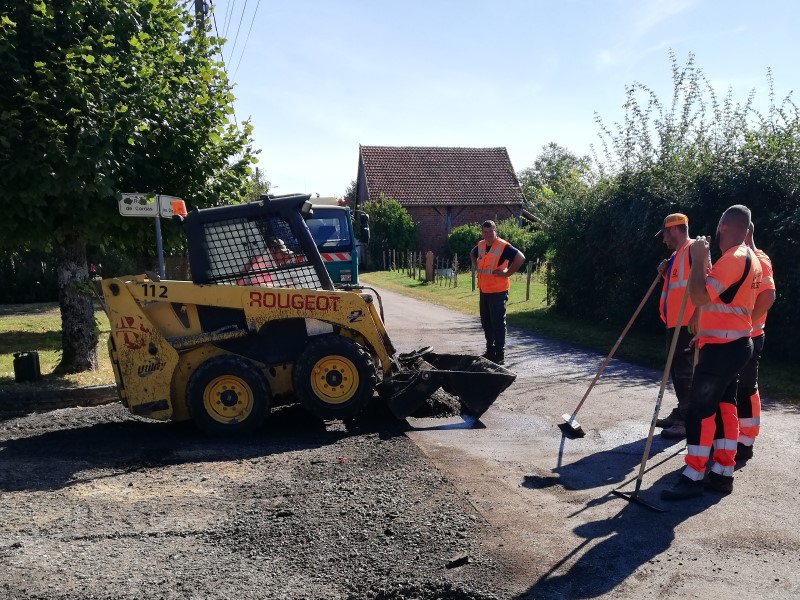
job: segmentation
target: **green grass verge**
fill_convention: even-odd
[[[114,384],[113,372],[106,348],[109,331],[108,319],[101,309],[96,310],[95,316],[100,328],[100,343],[98,348],[99,370],[90,372],[60,376],[51,374],[61,359],[61,321],[59,307],[54,303],[43,304],[0,305],[0,390],[7,392],[23,391],[28,389],[46,387],[54,388],[65,387],[79,387]],[[16,383],[14,379],[13,356],[14,352],[29,352],[38,351],[41,372],[43,377],[40,383]]]
[[[536,276],[531,281],[530,298],[526,300],[526,275],[517,273],[512,278],[507,309],[507,321],[509,325],[526,329],[530,331],[584,347],[605,355],[610,351],[621,332],[622,327],[598,323],[591,323],[559,314],[546,305],[546,287]],[[359,274],[363,284],[374,285],[425,301],[455,309],[467,314],[478,316],[478,292],[471,290],[471,275],[467,273],[458,275],[458,287],[437,283],[426,283],[410,278],[402,271],[382,271]],[[638,330],[635,323],[620,346],[615,357],[640,365],[662,370],[666,359],[664,334]],[[767,344],[767,353],[760,365],[760,386],[765,397],[784,399],[795,403],[800,402],[800,373],[795,365],[780,362],[769,356]]]

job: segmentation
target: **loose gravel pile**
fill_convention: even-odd
[[[191,425],[150,422],[132,417],[119,404],[90,408],[73,408],[0,421],[0,509],[5,524],[0,535],[0,598],[128,598],[420,599],[485,599],[502,597],[503,573],[483,548],[481,540],[493,535],[485,521],[403,434],[401,425],[379,409],[349,423],[315,421],[295,405],[277,410],[262,433],[244,440],[219,440],[202,437]]]

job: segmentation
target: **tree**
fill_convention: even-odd
[[[533,165],[517,174],[526,200],[527,209],[538,215],[558,195],[568,192],[576,186],[586,186],[589,182],[592,164],[590,156],[579,157],[565,148],[560,146],[553,141],[542,147],[542,152]]]
[[[271,182],[266,179],[265,172],[256,167],[245,185],[244,195],[243,200],[246,202],[257,202],[261,196],[268,193],[271,185]]]
[[[96,368],[96,341],[91,298],[80,290],[87,280],[86,243],[102,243],[111,236],[123,247],[136,247],[153,234],[149,219],[120,219],[116,208],[120,191],[149,191],[178,195],[200,206],[241,198],[252,157],[249,122],[240,129],[231,121],[233,94],[221,63],[215,60],[220,41],[192,28],[193,19],[175,0],[118,2],[114,0],[11,0],[0,13],[0,159],[0,178],[3,182],[2,209],[4,215],[0,245],[32,244],[56,250],[58,288],[62,319],[62,358],[57,372],[73,372]]]
[[[371,241],[369,245],[372,257],[375,262],[380,262],[383,251],[391,249],[404,251],[418,248],[418,227],[406,209],[395,200],[381,194],[378,199],[364,204],[361,208],[370,216]]]

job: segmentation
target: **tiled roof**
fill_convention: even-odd
[[[402,147],[381,146],[360,146],[360,158],[364,169],[369,200],[377,199],[381,193],[396,200],[405,206],[455,205],[522,205],[523,198],[519,183],[505,148]]]

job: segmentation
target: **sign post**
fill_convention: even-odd
[[[161,233],[160,218],[170,218],[175,214],[174,207],[177,202],[183,203],[182,199],[172,196],[157,194],[135,193],[123,193],[122,198],[119,202],[119,211],[122,216],[133,217],[148,217],[154,219],[158,265],[158,273],[161,278],[165,278],[165,272],[162,237]],[[183,211],[185,217],[185,205]]]

